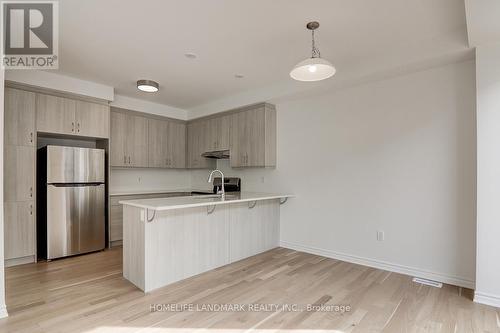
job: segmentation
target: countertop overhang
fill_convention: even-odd
[[[144,209],[159,211],[198,207],[220,205],[243,202],[247,202],[278,199],[284,199],[294,197],[293,195],[288,194],[253,192],[243,192],[236,194],[230,193],[226,193],[226,198],[224,201],[219,197],[189,196],[161,198],[130,200],[123,200],[118,202],[121,204]]]

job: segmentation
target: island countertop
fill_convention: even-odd
[[[242,202],[247,202],[267,200],[278,199],[285,199],[294,196],[290,194],[288,194],[253,192],[243,192],[235,193],[227,192],[225,201],[221,199],[220,196],[212,195],[189,196],[160,198],[148,199],[128,200],[119,201],[120,204],[151,210],[160,211],[178,209],[195,207],[208,206],[228,204]]]

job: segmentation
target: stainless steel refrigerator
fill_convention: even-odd
[[[42,259],[52,259],[104,249],[105,241],[105,151],[101,149],[55,146],[48,146],[38,149],[37,173],[39,182],[37,188],[38,195],[37,210],[37,258]]]

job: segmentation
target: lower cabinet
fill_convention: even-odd
[[[230,263],[275,248],[279,246],[279,199],[264,201],[222,204],[214,206],[190,207],[156,212],[152,221],[144,222],[146,209],[124,205],[124,228],[123,273],[125,278],[146,292]]]
[[[4,221],[5,259],[22,259],[28,257],[33,261],[35,253],[35,222],[34,215],[35,213],[33,201],[25,201],[21,202],[4,202]]]

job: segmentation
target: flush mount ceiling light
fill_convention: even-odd
[[[319,49],[315,45],[315,30],[320,27],[318,22],[309,22],[306,26],[312,33],[312,57],[300,62],[294,67],[290,73],[290,76],[294,79],[300,81],[318,81],[326,79],[332,77],[336,73],[336,69],[331,63],[326,60],[321,58]]]
[[[157,92],[159,89],[159,85],[157,82],[150,80],[138,80],[137,83],[137,88],[142,91],[147,92]]]

